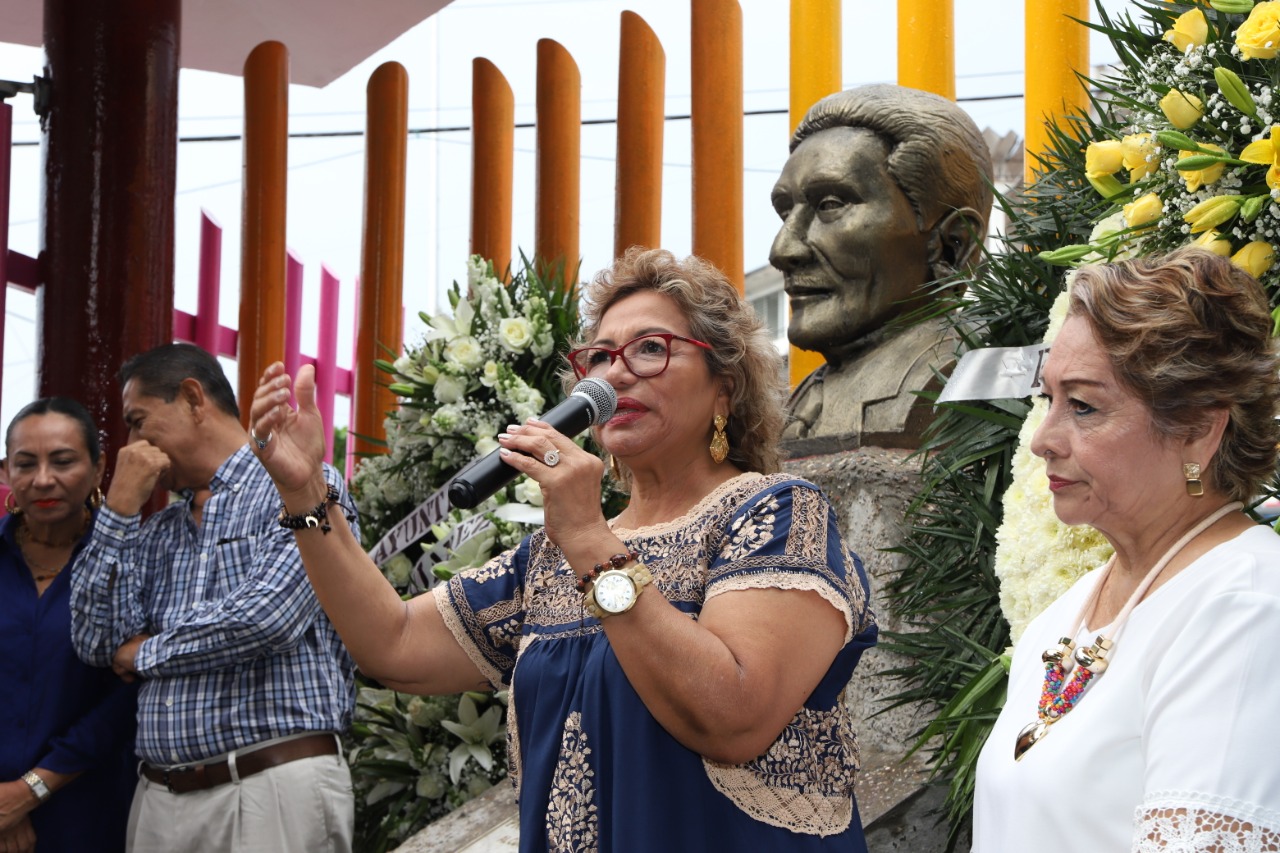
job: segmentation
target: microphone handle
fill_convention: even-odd
[[[518,477],[520,472],[505,462],[498,450],[476,460],[457,474],[449,486],[448,493],[451,505],[463,509],[472,509]],[[539,418],[563,434],[574,437],[589,427],[593,421],[593,404],[582,395],[572,395]]]

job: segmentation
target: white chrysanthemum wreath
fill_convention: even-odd
[[[1015,643],[1031,620],[1062,594],[1084,573],[1103,564],[1113,552],[1109,544],[1095,529],[1085,525],[1064,525],[1056,516],[1048,488],[1044,461],[1030,453],[1031,438],[1045,417],[1047,406],[1045,398],[1037,398],[1021,430],[1018,448],[1012,461],[1013,480],[1004,497],[1004,519],[996,535],[995,572],[1000,583],[1000,604]],[[1073,273],[1051,309],[1044,341],[1050,344],[1065,321]]]

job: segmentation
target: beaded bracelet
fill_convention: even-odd
[[[328,519],[328,508],[329,504],[338,502],[340,494],[336,486],[329,483],[325,499],[313,508],[300,515],[289,515],[285,506],[281,505],[278,518],[279,525],[284,528],[294,530],[300,530],[308,528],[319,528],[325,536],[332,529]]]
[[[576,581],[576,586],[579,592],[585,594],[587,584],[594,581],[601,573],[609,569],[620,569],[628,563],[639,558],[639,554],[633,550],[626,553],[613,555],[604,563],[597,563],[592,568]]]

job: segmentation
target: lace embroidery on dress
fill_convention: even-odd
[[[1159,792],[1148,795],[1135,813],[1136,827],[1132,849],[1133,853],[1276,853],[1280,850],[1280,812],[1238,800],[1189,792]]]
[[[581,730],[581,714],[575,711],[569,715],[564,727],[561,749],[552,781],[546,815],[548,849],[554,853],[585,853],[598,850],[599,827],[598,822],[598,807],[595,801],[594,771],[587,758],[591,753],[586,734]]]
[[[847,829],[852,817],[853,792],[858,763],[857,741],[842,692],[833,710],[823,712],[802,708],[767,751],[757,759],[742,765],[723,765],[703,758],[703,765],[712,784],[746,814],[764,823],[803,834],[823,836],[838,834]]]

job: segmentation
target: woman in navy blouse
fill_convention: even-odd
[[[137,691],[110,671],[79,662],[70,643],[69,566],[93,524],[93,509],[100,504],[104,465],[97,430],[88,412],[74,400],[52,397],[33,402],[18,413],[6,432],[5,478],[12,492],[4,501],[9,515],[0,521],[0,681],[7,695],[0,707],[0,853],[123,850],[129,807],[136,781],[132,755]]]

